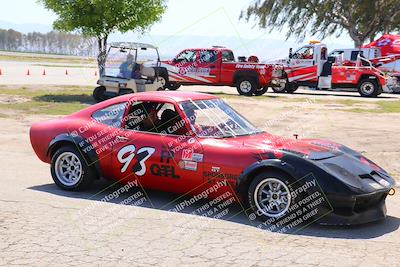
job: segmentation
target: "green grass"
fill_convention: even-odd
[[[4,95],[17,96],[28,98],[30,100],[22,103],[4,104],[0,104],[0,110],[10,110],[20,112],[27,114],[36,114],[59,115],[64,115],[72,113],[82,109],[94,103],[92,96],[92,92],[93,88],[89,87],[70,86],[66,86],[66,88],[61,90],[33,90],[26,87],[21,87],[18,89],[4,89],[0,87],[0,94]]]
[[[1,113],[1,110],[7,110],[21,112],[28,114],[36,114],[63,115],[72,113],[95,103],[92,97],[93,87],[87,86],[62,86],[58,85],[52,86],[47,86],[43,88],[28,85],[14,88],[9,86],[0,86],[0,95],[18,96],[26,98],[30,101],[20,103],[6,104],[0,104],[0,118],[9,116]],[[349,99],[340,99],[336,100],[326,99],[292,98],[276,95],[265,95],[257,97],[245,97],[237,95],[227,94],[220,92],[214,92],[213,94],[222,98],[247,100],[250,101],[262,101],[266,103],[269,101],[276,101],[284,106],[285,103],[309,101],[313,103],[325,105],[333,104],[346,106],[348,108],[342,108],[338,107],[338,110],[347,112],[370,113],[400,113],[400,100],[391,101],[379,100],[375,102],[371,102]]]
[[[19,62],[23,61],[34,62],[43,62],[50,63],[48,62],[57,63],[70,63],[91,64],[96,64],[96,61],[92,59],[84,58],[69,58],[65,57],[61,58],[54,57],[48,56],[50,57],[42,57],[31,55],[22,54],[20,55],[10,55],[0,54],[0,61],[14,61]]]
[[[378,101],[373,103],[377,105],[377,108],[373,109],[356,108],[350,109],[348,111],[360,113],[400,113],[400,100],[395,100],[397,101]]]

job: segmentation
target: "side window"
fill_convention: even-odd
[[[203,62],[207,63],[211,63],[216,61],[216,53],[212,50],[205,50],[201,51],[200,52],[200,60]]]
[[[359,54],[361,55],[359,56],[363,56],[362,53],[362,51],[352,51],[351,54],[351,59],[349,60],[354,61],[356,61]]]
[[[109,126],[116,127],[121,127],[122,121],[126,106],[126,102],[113,105],[112,105],[97,111],[92,114],[92,118],[98,122]]]
[[[313,47],[306,46],[299,49],[293,54],[293,58],[296,59],[311,59],[313,58],[313,54],[314,50]]]
[[[135,102],[131,107],[129,112],[127,116],[125,127],[127,129],[145,132],[149,132],[163,134],[170,134],[181,135],[186,134],[187,131],[185,123],[182,119],[179,114],[175,109],[174,105],[170,103],[146,102]]]
[[[234,55],[232,51],[223,51],[222,54],[222,61],[225,62],[234,62],[235,60]]]
[[[196,59],[196,51],[192,50],[187,50],[185,51],[184,51],[176,57],[175,61],[178,62],[194,62]]]

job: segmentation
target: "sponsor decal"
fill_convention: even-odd
[[[174,159],[174,152],[164,148],[161,151],[160,160],[160,164],[155,163],[151,165],[150,170],[151,174],[162,177],[167,177],[171,178],[178,179],[181,177],[175,173],[175,166],[171,165],[170,166],[170,161]]]
[[[220,167],[214,166],[212,166],[211,169],[211,171],[215,173],[220,171]]]
[[[150,171],[152,175],[163,177],[169,177],[174,179],[178,179],[181,177],[178,175],[176,175],[174,166],[158,164],[153,164],[152,166],[151,164]]]
[[[192,160],[193,151],[190,149],[183,149],[182,152],[182,160]]]
[[[198,162],[202,162],[203,160],[203,154],[199,153],[193,153],[192,156],[192,160]]]
[[[388,39],[384,39],[377,42],[377,46],[379,47],[383,47],[384,46],[389,45],[391,44],[391,40],[387,38]]]
[[[267,66],[263,65],[249,64],[237,64],[236,63],[235,68],[242,69],[263,69]]]
[[[197,162],[191,161],[185,161],[183,160],[178,163],[178,166],[182,169],[193,171],[197,171]]]
[[[187,160],[191,161],[202,162],[203,160],[203,154],[199,153],[192,152],[194,151],[190,149],[185,149],[183,150],[182,151],[182,160]]]
[[[171,159],[174,159],[174,152],[169,150],[163,149],[161,152],[160,161],[161,163],[165,163],[164,162],[168,164],[168,162],[169,164]]]
[[[355,80],[356,79],[356,75],[354,74],[347,73],[346,76],[346,80]]]
[[[118,161],[123,165],[121,168],[121,173],[125,172],[134,158],[136,158],[136,163],[133,165],[132,170],[135,174],[139,176],[143,176],[146,172],[146,167],[145,162],[150,156],[154,154],[155,150],[155,148],[149,147],[143,147],[138,150],[136,154],[135,155],[136,147],[133,145],[127,145],[119,150],[117,157]]]

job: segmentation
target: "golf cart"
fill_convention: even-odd
[[[131,93],[160,90],[164,90],[164,86],[168,83],[168,73],[166,69],[160,66],[160,59],[157,47],[149,44],[129,42],[123,43],[111,43],[106,56],[104,71],[100,74],[100,78],[97,83],[99,86],[93,90],[93,98],[98,102],[120,95]]]

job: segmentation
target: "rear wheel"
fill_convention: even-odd
[[[101,102],[105,100],[106,100],[105,91],[106,93],[106,88],[103,86],[98,86],[100,87],[96,87],[93,92],[93,98],[94,98],[96,102]]]
[[[379,93],[380,89],[378,83],[374,80],[368,79],[364,79],[360,81],[358,86],[358,90],[361,96],[366,97],[376,97]]]
[[[92,182],[96,176],[96,174],[92,167],[88,166],[85,160],[77,149],[72,146],[63,146],[57,150],[53,155],[51,161],[51,171],[52,177],[57,186],[64,190],[73,191],[82,190],[88,187]]]
[[[288,84],[287,82],[286,91],[288,93],[293,93],[298,89],[298,85],[296,84],[290,83]]]
[[[178,90],[176,89],[180,88],[181,85],[177,83],[168,83],[170,84],[166,87],[170,90]]]
[[[266,86],[264,87],[259,89],[254,92],[255,97],[256,96],[260,96],[264,94],[268,91],[268,86]]]
[[[239,79],[237,83],[237,90],[240,95],[251,96],[254,94],[257,89],[257,84],[254,78],[250,77],[244,77]]]

